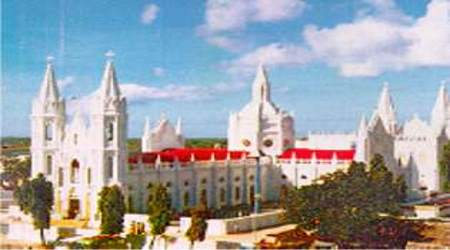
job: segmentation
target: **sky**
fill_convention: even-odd
[[[238,111],[249,101],[251,84],[258,64],[263,63],[267,69],[272,88],[272,99],[281,108],[294,114],[297,137],[310,132],[349,132],[356,129],[361,116],[370,117],[384,82],[388,82],[396,108],[398,118],[402,123],[416,114],[428,121],[439,86],[450,81],[450,0],[347,0],[343,1],[295,0],[138,0],[132,1],[11,0],[2,2],[1,95],[1,136],[29,136],[31,103],[36,96],[42,81],[47,57],[52,55],[60,92],[67,101],[68,113],[85,101],[87,96],[99,87],[107,50],[112,52],[122,93],[127,97],[129,118],[129,137],[141,136],[146,115],[154,126],[162,112],[173,121],[180,116],[183,121],[183,130],[186,137],[226,137],[229,112]]]

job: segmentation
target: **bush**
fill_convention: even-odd
[[[83,244],[79,242],[69,242],[71,243],[67,243],[67,246],[71,249],[89,249],[89,247],[87,247]]]
[[[134,249],[142,249],[142,248],[146,242],[146,235],[144,234],[128,234],[126,237],[126,241],[127,243],[131,243],[131,248]]]
[[[119,236],[121,235],[115,234],[117,235],[98,235],[93,237],[85,238],[79,241],[78,243],[82,245],[81,249],[127,249],[127,240]],[[78,246],[77,249],[79,249]]]
[[[120,237],[119,233],[112,235],[99,235],[82,239],[77,242],[73,242],[68,244],[69,248],[74,249],[128,249],[128,245],[130,245],[132,249],[141,249],[144,245],[146,241],[146,234],[130,234],[126,235],[126,238]]]
[[[213,218],[224,219],[242,216],[247,216],[251,214],[252,210],[252,209],[249,205],[245,204],[241,204],[241,205],[232,206],[228,206],[218,209],[211,209],[210,211],[210,215],[209,217]]]

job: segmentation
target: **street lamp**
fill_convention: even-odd
[[[257,148],[251,152],[250,153],[248,157],[250,158],[254,158],[256,161],[256,172],[254,180],[254,213],[257,214],[260,212],[261,202],[261,171],[260,160],[265,154]]]

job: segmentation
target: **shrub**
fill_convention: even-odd
[[[131,243],[131,248],[134,249],[142,249],[142,248],[146,242],[146,235],[144,234],[128,234],[126,237],[126,241],[127,243]]]

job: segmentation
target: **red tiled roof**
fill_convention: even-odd
[[[135,165],[141,157],[144,164],[154,164],[159,154],[161,162],[173,162],[176,158],[180,162],[189,162],[194,157],[195,161],[209,161],[213,155],[216,160],[221,161],[226,159],[228,154],[230,155],[230,159],[233,160],[241,159],[244,155],[248,156],[248,152],[244,151],[232,151],[222,148],[173,148],[160,151],[139,153],[129,157],[128,162]],[[334,154],[336,154],[337,160],[353,160],[355,149],[341,150],[311,149],[300,148],[293,148],[285,151],[278,157],[281,159],[291,159],[294,153],[297,159],[312,159],[314,153],[317,160],[332,160]]]
[[[249,152],[241,151],[228,151],[227,149],[219,148],[173,148],[171,149],[166,149],[161,151],[140,153],[129,157],[128,162],[133,164],[137,163],[139,158],[142,157],[142,162],[147,164],[154,163],[159,155],[162,162],[173,162],[176,158],[180,162],[189,162],[194,155],[195,161],[206,161],[211,159],[213,154],[216,161],[225,160],[229,154],[231,160],[241,159],[245,153],[246,156]]]
[[[296,159],[312,159],[314,153],[317,160],[332,160],[334,154],[336,154],[337,161],[338,160],[353,160],[354,154],[355,154],[355,150],[354,149],[342,150],[336,150],[318,149],[296,148],[292,148],[294,149],[289,149],[283,152],[281,156],[278,158],[283,159],[290,159],[294,156],[292,155],[295,154]]]

